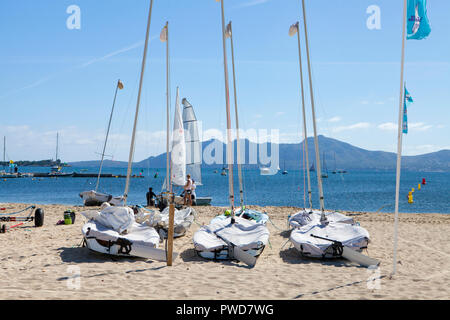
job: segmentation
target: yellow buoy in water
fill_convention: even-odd
[[[408,203],[413,203],[413,196],[411,195],[409,196],[408,197]]]
[[[418,190],[422,189],[421,188],[421,184],[419,182],[418,186]]]
[[[415,189],[413,188],[412,187],[411,192],[414,193]]]

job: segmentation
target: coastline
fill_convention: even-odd
[[[35,206],[45,211],[44,227],[35,228],[32,223],[14,229],[0,235],[3,245],[0,249],[0,264],[5,282],[1,285],[0,299],[176,299],[188,300],[207,299],[238,299],[259,300],[282,299],[450,299],[450,273],[447,268],[450,261],[450,215],[441,213],[399,213],[399,238],[397,275],[392,279],[388,279],[392,269],[393,228],[394,214],[388,213],[339,211],[353,217],[363,227],[367,229],[371,237],[367,254],[382,261],[377,276],[380,280],[375,282],[368,280],[375,275],[373,271],[355,265],[344,259],[332,260],[303,259],[288,241],[287,216],[300,210],[294,207],[269,207],[247,206],[268,213],[272,221],[267,223],[270,233],[270,241],[253,269],[249,269],[243,264],[232,262],[213,262],[198,257],[193,248],[192,237],[199,226],[224,211],[226,207],[194,207],[199,216],[185,236],[174,240],[174,250],[179,254],[172,267],[168,267],[162,262],[132,258],[114,258],[92,252],[80,246],[82,238],[81,228],[86,220],[79,212],[92,208],[53,204]],[[57,220],[63,220],[63,212],[69,208],[76,212],[75,225],[56,225]],[[5,207],[7,212],[17,211],[30,205],[17,203],[2,203],[0,207]],[[79,270],[79,278],[73,278],[74,270]],[[80,285],[78,289],[72,286],[77,280]]]

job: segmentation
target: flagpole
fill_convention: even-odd
[[[309,79],[310,88],[311,104],[313,124],[315,151],[317,170],[316,169],[319,191],[319,195],[320,209],[322,213],[320,221],[326,220],[324,213],[324,197],[322,184],[321,169],[319,150],[317,134],[315,113],[314,100],[314,96],[313,91],[311,69],[310,58],[308,38],[307,25],[306,13],[305,8],[305,4],[304,0],[302,0],[302,6],[304,22],[305,40],[307,59]]]
[[[240,200],[240,204],[243,209],[244,203],[244,193],[243,189],[242,168],[240,158],[241,157],[240,148],[239,124],[238,111],[236,87],[235,65],[234,56],[233,34],[232,29],[232,23],[230,20],[229,24],[230,28],[230,34],[231,50],[232,58],[233,80],[234,92],[235,112],[236,128],[237,150],[237,162],[238,170],[239,184]]]
[[[301,88],[302,107],[303,121],[304,143],[306,155],[306,161],[307,183],[308,187],[309,207],[312,212],[312,198],[309,165],[308,146],[307,137],[306,114],[305,110],[304,91],[303,72],[301,54],[301,46],[300,37],[299,22],[296,23],[297,31],[299,57],[300,76]]]
[[[224,2],[224,0],[220,0],[221,4],[222,24],[223,51],[224,61],[225,90],[226,103],[227,125],[227,157],[229,173],[228,172],[229,180],[229,195],[230,205],[232,217],[232,222],[234,222],[234,207],[233,172],[233,164],[231,140],[231,119],[230,112],[229,89],[229,85],[227,61],[226,49],[225,30]]]
[[[398,235],[398,220],[399,200],[400,178],[401,164],[402,142],[402,128],[404,96],[404,64],[405,56],[406,36],[405,32],[406,28],[407,8],[407,0],[404,0],[403,16],[402,29],[402,41],[401,64],[400,85],[399,106],[398,129],[397,161],[396,172],[395,208],[394,229],[394,243],[393,264],[393,268],[392,275],[396,274],[397,255]]]
[[[119,88],[120,79],[119,79],[116,86],[114,98],[112,107],[111,111],[108,125],[106,135],[104,144],[103,149],[101,161],[99,171],[97,179],[95,191],[97,192],[99,186],[99,182],[101,174],[104,159],[105,151],[106,147],[111,124],[112,120],[113,113],[115,105],[117,93]]]
[[[124,206],[126,206],[128,195],[129,185],[131,173],[133,157],[134,155],[135,140],[136,130],[138,118],[140,103],[142,88],[145,69],[146,60],[148,45],[149,35],[150,29],[153,0],[150,0],[150,6],[149,10],[147,26],[145,43],[144,48],[144,53],[143,55],[141,71],[139,87],[135,116],[131,142],[130,146],[130,150],[128,163],[126,183],[125,187],[124,196]]]

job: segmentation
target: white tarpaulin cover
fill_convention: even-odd
[[[239,247],[243,250],[248,250],[255,249],[267,244],[269,237],[269,232],[266,226],[236,216],[234,224],[231,224],[231,218],[215,221],[206,226],[201,227],[194,235],[193,240],[196,251],[212,251],[220,249],[227,246],[226,242],[219,238],[217,235]]]
[[[131,232],[131,229],[135,222],[134,212],[131,208],[127,207],[123,207],[111,206],[107,203],[103,203],[101,211],[91,210],[82,212],[80,213],[90,220],[92,219],[104,226],[108,228],[112,229],[120,234],[127,233]]]
[[[154,228],[134,222],[130,228],[131,231],[127,234],[120,234],[116,231],[110,228],[105,226],[101,223],[99,221],[91,220],[84,225],[82,229],[83,235],[87,234],[89,229],[88,237],[94,237],[100,240],[107,241],[115,241],[119,238],[124,238],[133,242],[133,246],[140,246],[154,248],[158,246],[160,237]]]
[[[320,210],[313,210],[312,212],[308,211],[301,211],[293,215],[289,219],[289,225],[294,228],[301,227],[313,222],[316,223],[320,222],[321,212]],[[351,224],[355,223],[354,219],[338,212],[324,212],[325,216],[329,222],[335,222]]]
[[[367,247],[369,240],[369,234],[367,230],[359,226],[345,223],[341,223],[331,222],[327,224],[322,224],[319,222],[314,222],[293,230],[291,233],[290,240],[293,243],[295,248],[307,256],[314,257],[332,257],[327,250],[333,243],[330,241],[320,239],[310,236],[313,235],[341,242],[343,246],[345,246],[357,251],[361,251],[362,249]]]

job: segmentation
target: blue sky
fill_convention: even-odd
[[[38,0],[2,0],[0,4],[1,49],[0,54],[0,107],[2,115],[1,136],[7,136],[7,159],[28,160],[54,158],[57,131],[60,133],[60,155],[63,161],[96,160],[102,147],[116,82],[120,78],[126,86],[118,95],[107,153],[117,160],[127,160],[135,107],[149,2],[145,0],[122,1],[116,0]],[[371,150],[396,151],[401,42],[402,0],[349,0],[345,1],[307,0],[306,5],[319,133]],[[226,128],[220,4],[213,0],[154,0],[150,40],[135,157],[138,161],[165,150],[165,45],[159,41],[159,33],[167,20],[170,27],[171,90],[172,110],[177,85],[182,96],[192,103],[203,126],[205,139]],[[289,26],[301,18],[300,0],[225,0],[225,15],[233,24],[240,123],[243,129],[279,129],[281,142],[297,142],[302,139],[297,41],[288,35]],[[408,40],[406,50],[405,81],[414,101],[408,111],[410,131],[404,138],[404,154],[420,154],[450,148],[449,108],[450,64],[449,20],[450,2],[443,0],[429,0],[427,13],[433,30],[427,39],[419,41]],[[69,30],[66,25],[69,5],[77,5],[81,11],[81,30]],[[370,15],[365,12],[371,4],[380,7],[381,30],[369,30],[365,24]],[[312,135],[309,95],[306,95],[308,124],[308,136]]]

